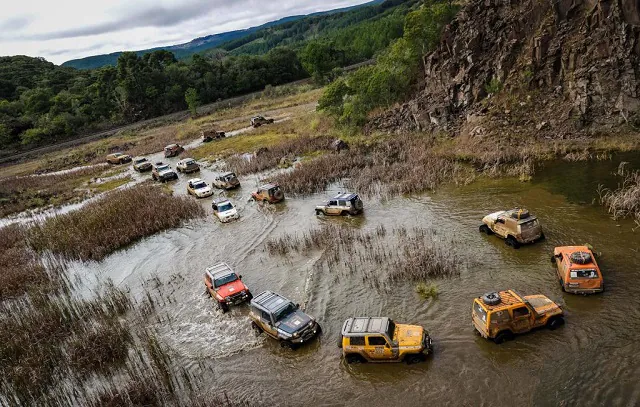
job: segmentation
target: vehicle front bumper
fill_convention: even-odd
[[[218,217],[219,219],[222,223],[226,223],[230,222],[239,218],[239,214],[236,213],[236,214],[229,216],[224,217],[220,216]]]
[[[166,181],[178,179],[178,175],[175,173],[171,173],[173,174],[168,174],[159,176],[158,179],[162,181]]]
[[[292,338],[288,340],[290,342],[294,344],[300,344],[308,342],[317,336],[320,330],[319,324],[315,321],[313,327],[307,328],[300,337],[296,338]]]
[[[242,303],[247,301],[249,298],[249,291],[245,291],[240,294],[240,295],[236,294],[232,296],[226,297],[224,301],[229,305],[238,305]]]
[[[182,170],[185,173],[191,173],[196,172],[200,170],[200,167],[188,167]]]

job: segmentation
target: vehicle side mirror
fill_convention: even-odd
[[[242,279],[242,275],[239,275],[238,278],[241,279]]]
[[[297,309],[301,308],[300,307],[300,305],[301,304],[297,303],[295,304]]]

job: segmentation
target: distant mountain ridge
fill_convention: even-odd
[[[194,39],[186,43],[162,47],[157,47],[149,49],[133,51],[140,56],[158,50],[164,50],[172,52],[178,59],[185,59],[194,54],[211,49],[215,48],[225,43],[242,38],[255,33],[261,30],[298,20],[308,17],[340,13],[362,7],[383,3],[386,0],[374,0],[358,5],[304,15],[298,15],[285,17],[278,20],[266,23],[259,26],[210,35]],[[62,66],[80,69],[94,69],[109,65],[115,66],[118,58],[125,51],[113,52],[115,53],[97,55],[71,60],[63,63]]]

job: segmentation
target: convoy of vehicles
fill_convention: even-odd
[[[237,177],[235,173],[229,172],[217,177],[213,181],[213,185],[218,188],[228,190],[236,188],[240,186],[240,182]]]
[[[185,173],[189,173],[196,172],[200,170],[200,167],[198,163],[192,158],[186,158],[184,159],[179,161],[176,166],[178,172]]]
[[[212,207],[214,214],[222,223],[226,223],[239,218],[239,215],[237,210],[228,198],[217,198],[212,202]]]
[[[602,274],[591,249],[586,246],[565,246],[555,248],[552,258],[552,262],[556,265],[556,271],[562,290],[569,293],[586,295],[604,291],[604,282]]]
[[[555,302],[543,295],[522,296],[513,290],[489,293],[474,299],[472,310],[472,319],[475,330],[484,338],[491,339],[497,344],[513,339],[516,334],[525,333],[540,327],[547,327],[553,330],[564,324],[563,311]]]
[[[313,317],[305,313],[301,310],[299,305],[278,294],[269,291],[265,291],[252,299],[250,305],[250,316],[252,327],[258,335],[263,332],[274,339],[279,340],[282,347],[288,347],[293,349],[301,345],[310,341],[321,332],[320,326]]]
[[[197,198],[205,198],[213,195],[213,191],[211,187],[203,180],[198,178],[195,178],[188,181],[187,187],[187,191],[189,195],[193,195]]]
[[[133,160],[133,166],[134,170],[138,172],[142,172],[151,171],[153,166],[151,162],[145,157],[135,157]]]
[[[153,167],[152,172],[152,178],[156,181],[164,182],[172,180],[178,179],[178,175],[169,165],[162,162],[157,162],[155,166]]]
[[[341,193],[336,196],[322,205],[316,206],[315,211],[317,215],[323,214],[336,216],[355,215],[362,213],[363,209],[363,203],[357,194],[349,193]]]
[[[432,352],[432,340],[426,330],[422,326],[399,324],[386,317],[361,317],[347,319],[343,325],[341,334],[342,338],[339,345],[342,349],[344,358],[347,363],[380,362],[405,362],[409,364],[425,361],[428,354]]]
[[[271,184],[266,184],[259,187],[256,192],[252,193],[252,198],[255,200],[260,202],[275,203],[281,202],[284,198],[284,193],[279,185],[270,183]]]
[[[525,209],[516,208],[511,210],[495,212],[488,215],[483,218],[483,224],[479,227],[480,231],[489,235],[495,235],[504,239],[506,244],[516,249],[522,245],[536,242],[543,239],[544,235],[539,220]]]
[[[106,159],[109,164],[122,164],[127,163],[132,161],[132,160],[131,156],[124,154],[120,152],[118,152],[111,154],[107,155]]]
[[[225,263],[220,263],[206,269],[205,274],[205,284],[208,294],[216,300],[219,309],[224,313],[229,312],[229,306],[241,304],[246,301],[250,301],[253,297],[249,289],[242,281],[242,276],[236,274],[230,266]]]

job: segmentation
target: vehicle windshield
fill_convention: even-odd
[[[396,327],[395,323],[390,319],[388,324],[386,332],[388,336],[391,340],[394,340],[395,327]]]
[[[221,212],[225,212],[230,210],[233,209],[233,206],[229,201],[218,206],[218,211]]]
[[[191,165],[195,164],[195,160],[189,160],[185,162],[185,165]]]
[[[279,321],[286,317],[292,313],[296,310],[296,306],[293,303],[289,302],[288,304],[276,313],[275,313],[274,317],[276,321]]]
[[[573,278],[598,278],[598,275],[597,270],[593,269],[578,269],[576,270],[571,270],[570,273],[570,277]]]
[[[217,288],[237,280],[238,278],[236,274],[232,273],[225,276],[217,278],[214,281],[214,287]]]
[[[119,157],[123,155],[122,153],[114,153],[113,156],[115,157]]]
[[[163,165],[165,166],[161,166],[157,167],[158,172],[159,171],[163,171],[168,170],[171,168],[167,165]]]
[[[521,231],[524,231],[532,229],[538,226],[539,225],[539,221],[536,219],[523,223],[520,225]]]
[[[196,183],[193,186],[194,189],[202,189],[207,187],[207,184],[203,181]]]
[[[145,162],[148,161],[144,158],[140,159],[139,159],[135,161],[136,164],[140,164]]]

